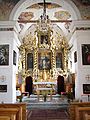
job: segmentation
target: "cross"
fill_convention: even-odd
[[[90,75],[86,75],[85,79],[86,78],[88,80],[90,80]]]
[[[45,0],[44,1],[44,12],[46,15],[46,7]]]

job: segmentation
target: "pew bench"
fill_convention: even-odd
[[[90,120],[90,114],[85,113],[85,120]]]
[[[78,105],[75,109],[75,111],[76,115],[75,120],[83,120],[87,119],[86,116],[87,118],[86,114],[90,114],[90,107],[80,107]]]
[[[90,115],[90,102],[72,102],[71,104],[70,102],[69,110],[70,120],[85,120],[86,118],[85,119],[85,114],[86,114]]]
[[[11,103],[13,104],[0,104],[0,120],[26,120],[26,104],[24,103],[13,103],[15,104]]]

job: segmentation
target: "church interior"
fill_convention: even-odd
[[[90,120],[90,0],[28,0],[0,0],[0,120],[35,120],[48,119],[57,120]],[[50,117],[44,118],[43,115],[41,117],[32,113],[36,112],[32,109],[40,109],[44,115],[50,113],[45,110],[52,109],[55,114],[54,118]],[[63,115],[63,117],[57,115],[66,110],[67,114]],[[37,119],[33,117],[34,115]],[[61,111],[56,110],[60,109]]]

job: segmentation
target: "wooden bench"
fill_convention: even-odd
[[[24,103],[17,103],[13,104],[0,104],[0,120],[26,120],[26,104]]]
[[[70,103],[69,109],[70,119],[70,120],[86,120],[84,118],[86,113],[89,114],[90,114],[90,102],[74,102]],[[82,114],[83,114],[83,115],[82,116]],[[81,119],[81,118],[82,118],[83,119]]]

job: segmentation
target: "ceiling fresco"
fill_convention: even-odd
[[[34,16],[35,15],[31,12],[22,12],[18,19],[22,21],[27,20],[31,20]]]
[[[52,3],[46,3],[46,8],[50,9],[62,7],[60,5]],[[27,8],[28,10],[30,8],[39,9],[43,8],[43,3],[37,3],[39,4],[35,4]]]
[[[90,0],[81,0],[81,3],[85,5],[90,5]]]
[[[15,3],[15,4],[21,0],[0,0],[2,1],[10,3]]]
[[[90,21],[90,0],[72,0],[79,10],[81,14],[82,19],[85,19],[83,20],[89,19]]]
[[[13,9],[13,8],[15,4],[10,2],[11,3],[7,2],[4,1],[0,3],[0,20],[8,20],[10,14],[12,9]]]
[[[55,12],[54,16],[59,20],[66,20],[70,18],[72,16],[68,13],[70,12],[64,11],[57,11],[59,12]]]

